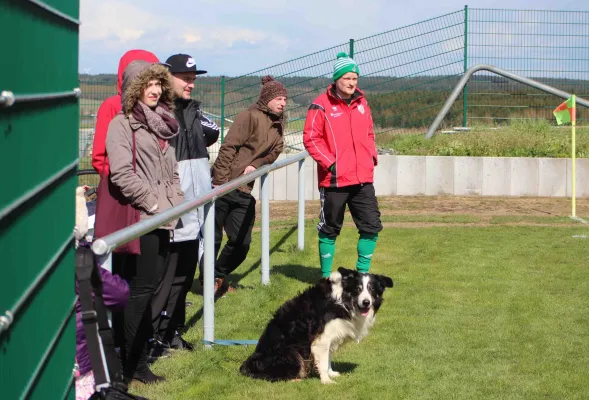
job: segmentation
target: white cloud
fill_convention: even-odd
[[[411,3],[388,0],[372,0],[362,3],[355,0],[232,0],[176,0],[165,2],[158,0],[81,0],[80,69],[92,68],[93,73],[113,71],[121,54],[132,48],[145,48],[162,57],[178,52],[193,54],[200,64],[213,74],[239,75],[345,43],[351,38],[358,39],[461,10],[464,6],[464,0],[421,0],[417,7],[411,7]],[[485,8],[552,9],[578,9],[579,1],[563,0],[556,6],[553,0],[477,0],[476,7]],[[458,39],[443,43],[449,50],[460,43]],[[394,32],[386,37],[376,38],[371,41],[388,40],[395,36]]]
[[[189,44],[190,43],[200,42],[202,39],[202,37],[198,35],[194,35],[189,33],[187,33],[184,35],[184,39],[185,43]]]
[[[256,44],[267,42],[277,45],[284,45],[288,43],[287,39],[283,36],[254,29],[231,26],[204,26],[194,27],[195,23],[189,16],[180,15],[175,11],[171,16],[156,10],[151,11],[148,7],[141,6],[138,1],[136,5],[120,0],[105,0],[100,2],[92,0],[81,0],[81,16],[80,41],[83,46],[93,42],[99,42],[103,45],[110,48],[126,48],[139,47],[155,43],[158,48],[168,48],[179,45],[190,45],[197,48],[210,49],[222,47],[231,47],[238,42],[243,42],[249,44]]]
[[[195,29],[197,28],[186,29],[181,37],[186,44],[198,44],[197,46],[201,48],[214,48],[220,45],[226,47],[232,47],[235,42],[241,41],[250,44],[254,44],[266,41],[271,41],[279,44],[280,40],[275,40],[267,34],[263,32],[248,29],[244,29],[225,27],[220,28],[206,29]]]
[[[293,3],[286,0],[254,0],[256,1],[248,0],[232,0],[230,1],[224,1],[222,4],[223,7],[227,7],[227,9],[244,7],[243,8],[248,10],[257,12],[264,11],[268,12],[279,11],[283,11]],[[217,7],[221,5],[220,0],[200,0],[198,3],[211,5]]]
[[[107,0],[99,2],[88,0],[81,1],[80,17],[82,24],[80,28],[80,42],[107,40],[111,40],[117,38],[124,42],[130,40],[138,40],[147,28],[158,24],[158,20],[154,16],[138,7],[119,1],[113,1]]]

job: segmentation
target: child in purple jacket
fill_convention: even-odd
[[[94,377],[91,368],[91,363],[82,321],[81,316],[81,304],[79,300],[76,303],[76,361],[78,369],[76,379],[76,400],[87,400],[95,391]],[[105,306],[113,311],[120,310],[126,306],[129,295],[129,288],[127,282],[117,275],[113,275],[106,269],[99,267],[100,274],[103,284],[103,298]],[[84,197],[84,193],[87,187],[78,187],[76,191],[76,225],[74,231],[76,242],[76,247],[80,245],[87,245],[84,239],[87,232],[87,220],[88,216]],[[76,292],[78,295],[78,286],[76,281]]]

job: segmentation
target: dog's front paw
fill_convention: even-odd
[[[329,370],[328,374],[330,378],[340,377],[340,373],[336,371],[330,370]]]
[[[334,384],[337,383],[328,377],[326,378],[321,378],[321,383],[324,384]]]

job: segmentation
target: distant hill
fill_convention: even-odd
[[[459,80],[460,75],[397,77],[391,76],[361,77],[360,87],[365,93],[373,111],[373,119],[380,130],[407,128],[422,128],[429,125]],[[551,118],[551,111],[560,101],[555,97],[496,75],[480,73],[472,78],[468,86],[468,115],[470,119],[496,123],[513,118]],[[289,120],[304,119],[309,103],[332,83],[331,79],[326,77],[297,77],[277,77],[289,89]],[[225,117],[230,119],[239,112],[255,102],[259,95],[261,76],[245,76],[241,77],[225,77]],[[80,74],[80,83],[82,91],[82,116],[88,116],[95,113],[101,101],[116,93],[117,76],[113,74],[102,74],[96,75]],[[221,116],[221,76],[204,76],[197,79],[194,97],[203,103],[203,109],[213,115]],[[589,97],[589,81],[583,80],[534,78],[541,82],[578,95]],[[460,100],[453,108],[445,120],[446,125],[460,124],[462,120],[462,104]],[[580,109],[580,118],[587,112]]]

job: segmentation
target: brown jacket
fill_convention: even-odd
[[[162,152],[157,137],[131,116],[128,117],[119,113],[110,123],[107,136],[106,146],[110,167],[110,178],[113,184],[120,188],[123,195],[130,200],[134,207],[140,210],[141,219],[146,219],[150,216],[148,212],[154,205],[158,205],[157,213],[162,212],[183,202],[183,195],[181,188],[174,148],[168,145]],[[132,144],[133,130],[135,130],[136,152],[136,174],[133,170],[132,159]],[[175,220],[161,228],[168,229],[174,229],[179,221]]]
[[[214,185],[221,185],[242,175],[247,167],[251,165],[257,168],[274,162],[283,150],[283,135],[285,123],[284,115],[279,116],[271,112],[267,107],[254,104],[237,116],[219,150],[218,155],[213,167],[213,177],[212,181]],[[251,182],[246,186],[239,189],[245,192],[250,193],[255,183]]]
[[[167,144],[162,150],[155,134],[132,116],[131,110],[140,95],[142,89],[150,79],[160,79],[162,83],[163,94],[160,100],[173,106],[170,93],[171,87],[171,78],[165,67],[156,65],[140,71],[131,71],[130,82],[124,92],[123,99],[123,112],[119,113],[110,123],[107,134],[106,145],[110,168],[110,181],[120,189],[123,196],[130,200],[133,206],[140,210],[140,219],[146,219],[150,217],[149,211],[157,204],[156,214],[183,203],[183,194],[181,188],[174,148]],[[133,171],[133,132],[135,132],[136,158],[136,172]],[[179,221],[175,220],[160,228],[167,229],[174,229]],[[128,85],[125,80],[123,86]]]

